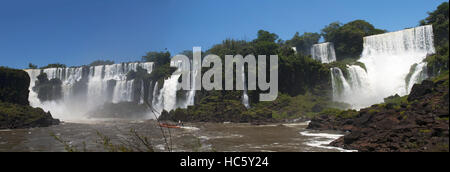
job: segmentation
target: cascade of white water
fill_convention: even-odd
[[[311,51],[312,58],[317,60],[323,63],[330,63],[336,61],[336,57],[334,48],[334,44],[330,42],[324,42],[326,43],[315,44],[312,46]]]
[[[344,75],[341,69],[336,67],[330,69],[331,73],[332,82],[333,96],[333,100],[336,101],[340,101],[345,98],[342,97],[344,96],[351,92],[351,88]]]
[[[36,79],[37,81],[37,76],[39,76],[41,71],[39,70],[32,69],[28,69],[26,70],[25,70],[28,74],[30,78],[29,95],[29,99],[30,105],[36,107],[40,103],[38,98],[38,94],[31,89],[35,86]]]
[[[181,75],[172,75],[169,79],[165,80],[164,85],[162,89],[163,101],[163,109],[167,111],[170,111],[176,108],[177,108],[176,100],[177,96],[177,92],[178,80],[180,76]]]
[[[91,66],[89,72],[90,70],[89,77],[88,87],[87,93],[88,91],[87,98],[88,96],[87,102],[88,100],[88,108],[92,108],[97,106],[102,103],[105,102],[106,89],[107,85],[106,86],[106,81],[104,81],[102,75],[104,67],[105,66]]]
[[[242,74],[243,88],[244,86],[242,101],[243,105],[247,108],[250,108],[249,99],[247,92],[247,89],[245,77],[245,72],[244,68],[245,69],[243,65],[242,70],[243,71]]]
[[[160,90],[158,90],[158,82],[156,82],[153,90],[153,97],[152,104],[153,108],[158,112],[156,113],[161,113],[161,112],[163,108],[162,107],[163,103],[162,99],[163,101],[163,96],[162,89]],[[158,115],[160,114],[155,114]]]
[[[359,61],[364,64],[367,70],[357,69],[355,65],[348,67],[349,77],[348,81],[352,87],[352,91],[347,93],[336,100],[351,104],[353,108],[359,109],[374,104],[383,102],[385,97],[397,94],[401,96],[408,94],[413,84],[422,81],[426,76],[423,71],[425,65],[427,64],[423,62],[427,55],[435,53],[433,38],[433,27],[429,25],[388,33],[365,37],[364,40],[364,47],[362,55]],[[411,68],[415,64],[417,65],[408,82],[406,81]]]
[[[416,65],[412,67],[414,67],[412,73],[408,74],[410,75],[409,79],[408,76],[405,81],[406,83],[406,90],[408,93],[410,92],[412,88],[415,83],[419,83],[428,78],[427,72],[427,64],[423,62],[420,63]]]
[[[78,82],[82,79],[82,75],[83,69],[82,67],[77,67],[79,68],[66,68],[63,82],[63,96],[65,100],[68,100],[72,94],[73,90],[73,85]]]
[[[85,67],[63,68],[33,69],[29,69],[25,70],[30,77],[30,87],[29,100],[31,105],[35,107],[40,107],[47,111],[51,111],[52,115],[63,120],[75,120],[84,119],[85,113],[99,105],[108,102],[112,102],[116,103],[128,101],[133,101],[134,89],[134,80],[127,81],[127,73],[133,70],[136,71],[138,66],[141,67],[151,73],[153,69],[153,62],[139,63],[125,63],[108,65]],[[56,78],[62,80],[62,88],[63,96],[62,100],[41,102],[37,97],[37,93],[33,91],[37,77],[42,72],[47,74],[48,79],[52,79]],[[108,95],[108,81],[115,81],[112,87],[112,95]],[[83,99],[79,98],[84,94],[87,98]],[[87,85],[83,92],[83,85]],[[86,76],[82,75],[86,72]],[[143,89],[141,84],[141,89]]]
[[[124,80],[122,81],[117,81],[115,88],[114,86],[114,91],[113,98],[112,102],[115,103],[125,102],[129,102],[133,101],[133,92],[134,80],[128,80],[130,81]]]
[[[434,54],[435,52],[434,42],[433,35],[433,29],[432,25],[428,25],[424,26],[421,26],[409,29],[402,30],[394,32],[370,36],[364,38],[364,48],[362,57],[370,57],[376,55],[380,55],[387,54],[391,55],[400,54],[411,53],[409,52],[417,53]]]
[[[192,62],[193,66],[192,70],[190,70],[191,78],[191,89],[188,93],[188,94],[185,107],[194,105],[195,103],[195,99],[196,89],[195,91],[196,83],[196,78],[198,74],[198,70],[195,70],[201,67],[200,66],[197,61],[193,60]]]
[[[140,93],[140,97],[139,104],[144,104],[144,96],[145,98],[144,91],[144,81],[141,81]]]
[[[181,104],[177,104],[177,91],[179,83],[178,80],[180,78],[181,74],[177,74],[175,75],[171,75],[168,79],[164,80],[164,83],[161,89],[158,90],[159,86],[157,85],[161,83],[156,82],[153,91],[153,96],[152,105],[158,114],[154,114],[158,117],[163,110],[169,111],[168,112],[177,108],[183,108],[186,103],[185,102]],[[190,65],[186,64],[185,65],[187,66],[180,66],[184,64],[178,62],[172,62],[170,63],[174,63],[178,66],[178,70],[180,70],[184,67],[188,67]]]
[[[342,70],[336,67],[332,69],[332,74],[333,94],[334,92],[333,99],[334,101],[345,102],[351,105],[351,107],[360,107],[364,106],[369,103],[366,97],[372,97],[374,93],[372,91],[368,82],[368,76],[365,70],[361,67],[357,65],[347,65],[347,71],[348,75],[346,79],[342,71]]]

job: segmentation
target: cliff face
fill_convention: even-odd
[[[29,105],[28,97],[29,93],[29,92],[28,88],[30,83],[30,79],[27,73],[23,71],[1,67],[0,68],[0,101],[12,103],[22,105]]]
[[[308,128],[320,130],[336,130],[347,131],[349,134],[331,143],[331,145],[359,151],[382,151],[386,152],[397,151],[405,152],[410,151],[440,151],[449,152],[449,96],[448,98],[449,87],[448,74],[435,82],[429,81],[425,81],[421,84],[415,84],[409,97],[392,97],[385,100],[386,104],[374,105],[369,108],[363,109],[359,112],[353,111],[344,111],[337,114],[325,114],[312,120]]]
[[[10,69],[8,68],[0,67],[0,129],[15,128],[43,127],[59,124],[59,120],[52,118],[50,112],[46,112],[40,108],[34,108],[30,106],[28,99],[30,79],[27,73],[21,70]]]

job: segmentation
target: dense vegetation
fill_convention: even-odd
[[[50,112],[46,112],[40,108],[34,108],[28,105],[22,105],[5,102],[0,102],[0,129],[8,129],[23,128],[42,127],[46,127],[52,125],[56,125],[60,122],[52,118]]]
[[[341,60],[347,58],[359,58],[362,52],[363,48],[363,38],[367,36],[379,34],[387,32],[385,30],[377,29],[371,24],[363,20],[356,20],[343,25],[341,23],[337,22],[332,23],[325,27],[322,31],[322,35],[326,42],[334,42],[337,60]]]
[[[64,68],[68,67],[64,64],[56,63],[52,64],[49,64],[46,66],[41,67],[40,69],[55,68]]]
[[[439,5],[435,11],[429,13],[429,16],[425,19],[421,21],[420,22],[421,25],[427,25],[432,24],[433,26],[435,38],[435,44],[436,46],[445,45],[449,40],[449,2],[445,2],[440,5]]]
[[[37,76],[37,79],[35,85],[32,89],[38,94],[38,97],[40,101],[48,101],[61,99],[63,95],[62,88],[62,82],[60,79],[56,78],[49,80],[46,73],[42,72],[41,74]]]
[[[433,25],[433,30],[435,38],[434,37],[436,49],[437,50],[436,54],[430,56],[425,60],[428,64],[428,71],[429,75],[434,76],[438,76],[439,74],[449,70],[449,2],[445,2],[438,6],[434,12],[430,12],[428,17],[424,20],[420,21],[421,25],[429,25],[429,24]]]
[[[31,63],[28,64],[28,69],[37,69],[38,67],[38,66]]]
[[[150,62],[154,62],[155,67],[159,67],[165,65],[165,64],[169,64],[171,60],[171,56],[170,52],[166,51],[167,52],[149,52],[144,56],[142,58],[143,61]]]
[[[306,55],[310,55],[311,53],[311,49],[312,45],[317,44],[319,41],[321,37],[321,35],[317,33],[312,33],[306,32],[302,35],[301,35],[297,32],[291,40],[287,40],[286,43],[288,45],[291,47],[295,47],[297,51],[297,52]]]
[[[27,73],[23,71],[2,67],[0,67],[0,102],[7,102],[22,105],[27,105],[29,104],[28,99],[29,90],[28,89],[30,83],[30,79]]]
[[[251,106],[249,110],[242,105],[242,91],[199,91],[196,95],[196,99],[195,106],[170,112],[164,112],[160,118],[164,120],[205,121],[210,121],[221,122],[225,121],[240,122],[250,122],[254,123],[269,122],[289,118],[302,117],[314,112],[318,112],[325,107],[333,105],[329,100],[330,81],[329,70],[319,62],[312,59],[307,55],[303,54],[308,50],[305,47],[318,41],[317,34],[306,33],[300,37],[297,33],[293,40],[285,41],[279,40],[277,35],[263,30],[257,32],[257,37],[254,41],[234,40],[226,40],[205,52],[205,54],[214,54],[222,58],[230,54],[234,55],[239,54],[245,56],[250,54],[257,55],[263,54],[270,55],[275,54],[279,56],[279,89],[280,93],[276,101],[272,102],[259,102],[259,94],[264,91],[259,90],[249,91],[248,94],[250,98]],[[299,52],[295,53],[290,46],[297,45]],[[202,72],[207,71],[209,68],[203,68]],[[245,73],[248,74],[248,66]]]
[[[110,65],[114,64],[114,61],[106,60],[97,60],[92,62],[88,65],[91,66],[97,66],[106,65]]]

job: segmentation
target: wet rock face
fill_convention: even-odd
[[[350,119],[336,116],[323,116],[313,119],[308,127],[309,129],[324,130],[333,130],[350,131],[347,135],[331,143],[331,145],[354,150],[365,152],[377,151],[386,152],[434,151],[449,152],[449,123],[448,119],[449,115],[448,102],[448,84],[442,81],[435,82],[429,81],[425,81],[421,84],[416,84],[407,99],[409,103],[399,105],[386,103],[381,105],[375,105],[369,108],[360,110],[356,116]]]
[[[45,101],[59,100],[63,97],[62,88],[62,82],[61,80],[56,78],[49,80],[46,73],[42,73],[42,74],[38,76],[38,80],[36,81],[35,85],[32,89],[36,92],[38,93],[38,97],[40,101],[44,102]]]
[[[431,81],[426,80],[421,83],[423,84],[415,84],[412,89],[410,94],[408,97],[408,101],[412,101],[421,99],[424,96],[432,92],[434,87],[434,83]]]
[[[337,118],[333,116],[322,115],[322,116],[315,118],[312,119],[307,128],[307,129],[318,130],[343,130],[340,128],[335,128],[343,125],[343,120],[339,119],[335,119]]]

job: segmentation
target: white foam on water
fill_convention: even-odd
[[[305,122],[295,123],[283,124],[281,125],[289,127],[304,126],[308,126],[310,122],[311,121],[307,121]]]
[[[183,127],[179,127],[186,130],[196,131],[200,130],[200,129],[196,127],[186,126],[181,126]]]
[[[332,142],[338,139],[344,135],[337,134],[319,133],[312,133],[309,131],[304,131],[299,133],[304,136],[313,137],[310,141],[306,142],[305,144],[309,146],[314,147],[326,149],[330,149],[337,150],[343,152],[356,152],[353,150],[346,150],[338,147],[330,146],[328,145]]]

